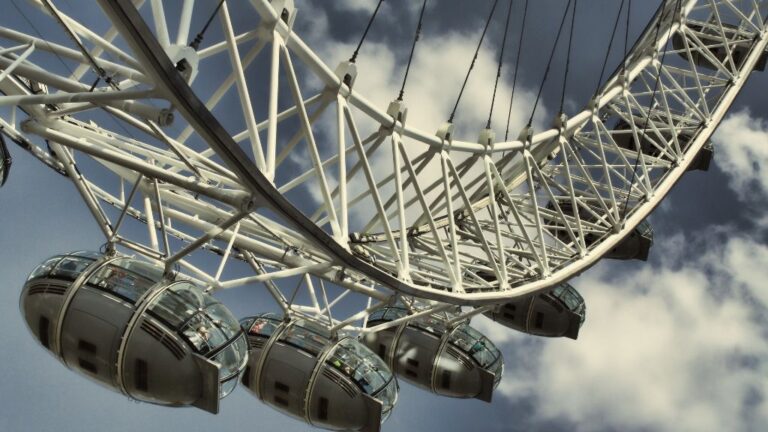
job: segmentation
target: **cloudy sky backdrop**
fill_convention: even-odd
[[[768,417],[768,164],[768,75],[756,72],[715,135],[715,163],[708,173],[689,172],[651,217],[656,239],[649,263],[604,261],[572,282],[587,301],[587,320],[578,341],[538,339],[511,331],[479,317],[474,322],[504,350],[507,371],[493,403],[437,398],[402,382],[400,401],[384,431],[446,430],[521,430],[680,431],[764,430]],[[0,337],[0,431],[42,430],[75,431],[233,430],[304,431],[309,428],[264,406],[241,389],[222,402],[222,413],[215,417],[193,409],[167,409],[131,402],[66,370],[31,338],[19,314],[18,295],[28,272],[46,257],[61,251],[96,248],[104,241],[72,186],[15,147],[12,177],[0,193]],[[447,118],[491,1],[432,1],[406,93],[410,122],[432,131]],[[382,107],[397,95],[420,2],[392,0],[386,3],[360,55],[357,88]],[[299,14],[296,29],[330,65],[349,57],[376,0],[309,1],[297,0]],[[572,71],[566,107],[571,113],[581,106],[594,89],[618,0],[581,1]],[[533,3],[513,118],[514,134],[530,113],[530,103],[554,35],[550,14],[560,16],[565,0],[540,0]],[[466,131],[480,130],[485,123],[502,27],[499,20],[491,29],[458,114],[458,127]],[[493,124],[502,135],[512,67],[507,63],[500,89],[501,101]],[[550,124],[560,93],[548,90],[537,118],[540,125]],[[631,32],[634,39],[658,2],[636,4]],[[229,293],[223,298],[239,312],[247,296]],[[15,23],[21,18],[10,10],[0,16],[0,24]],[[553,67],[554,78],[562,72],[562,60]],[[620,55],[614,54],[611,69]]]

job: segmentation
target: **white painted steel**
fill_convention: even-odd
[[[285,15],[266,0],[251,0],[254,27],[238,29],[225,2],[218,15],[223,37],[204,41],[197,54],[200,64],[186,107],[174,106],[180,96],[160,78],[161,68],[150,60],[157,54],[128,33],[137,23],[118,22],[114,10],[106,14],[116,24],[102,38],[75,17],[56,10],[60,20],[83,44],[44,41],[25,28],[0,28],[0,106],[14,106],[13,117],[1,119],[6,135],[73,180],[109,242],[163,262],[170,271],[175,263],[214,290],[263,283],[282,310],[311,315],[336,329],[358,329],[375,306],[398,301],[411,305],[415,318],[428,311],[445,311],[456,305],[482,305],[545,290],[586,270],[626,237],[658,205],[708,140],[768,46],[768,1],[714,0],[667,0],[621,66],[580,113],[556,119],[558,127],[538,133],[524,129],[519,140],[496,142],[492,131],[482,131],[479,141],[429,133],[407,123],[404,102],[381,109],[354,88],[356,67],[342,63],[335,73],[291,28],[295,11],[287,1]],[[174,46],[189,44],[197,17],[212,13],[210,4],[185,0],[176,18],[160,0],[134,2],[163,50],[173,51],[169,29],[178,26]],[[268,183],[270,190],[255,190],[202,130],[210,126],[249,154],[246,164]],[[210,274],[187,258],[201,250],[223,255]],[[149,243],[120,230],[127,217],[147,224]],[[234,258],[248,263],[254,276],[227,278],[226,263]],[[337,312],[351,291],[361,295],[357,310],[343,318]],[[93,61],[119,85],[93,84]],[[303,276],[291,296],[273,281]],[[310,292],[310,306],[293,303],[301,285]],[[58,56],[72,68],[67,72],[43,67]],[[219,124],[203,126],[191,112],[210,114]],[[130,203],[138,191],[146,198],[141,207]],[[56,155],[48,155],[38,138],[49,141]],[[32,1],[46,14],[44,2]],[[133,185],[126,198],[124,184]]]

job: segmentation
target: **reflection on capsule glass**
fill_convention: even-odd
[[[238,322],[222,304],[193,284],[185,281],[171,281],[163,279],[163,269],[132,258],[117,256],[106,256],[93,252],[76,252],[49,258],[32,272],[23,289],[20,307],[30,330],[42,345],[69,367],[98,382],[137,400],[168,406],[194,406],[213,413],[218,412],[219,401],[233,390],[247,361],[247,342]]]
[[[302,420],[314,426],[334,430],[378,431],[382,422],[388,418],[397,400],[398,388],[397,383],[389,369],[381,359],[355,339],[350,337],[334,338],[326,328],[316,323],[301,319],[285,321],[272,314],[263,314],[242,320],[241,325],[248,330],[248,338],[251,349],[248,365],[242,379],[244,386],[266,403],[287,414]]]
[[[476,398],[487,402],[491,401],[493,391],[499,383],[503,373],[503,359],[501,353],[491,341],[475,329],[465,323],[452,327],[447,327],[444,320],[437,317],[428,316],[420,318],[380,331],[365,334],[361,339],[363,343],[385,360],[389,366],[399,377],[436,394],[460,398]],[[408,314],[405,309],[398,307],[386,307],[373,312],[368,319],[368,326],[371,327],[404,317]]]

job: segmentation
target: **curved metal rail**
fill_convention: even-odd
[[[387,112],[376,107],[354,89],[354,66],[343,63],[335,73],[293,32],[291,2],[278,2],[289,14],[278,13],[267,0],[251,1],[263,19],[257,28],[236,35],[224,7],[225,40],[199,51],[203,60],[227,51],[233,72],[213,94],[186,79],[176,47],[148,27],[132,0],[100,1],[115,26],[108,37],[122,37],[134,54],[125,53],[61,13],[60,22],[118,60],[108,61],[94,55],[97,65],[130,85],[119,91],[88,92],[83,81],[53,76],[8,56],[0,56],[0,66],[15,75],[0,84],[9,104],[24,102],[30,113],[23,130],[64,147],[57,154],[64,165],[75,165],[64,148],[88,154],[143,193],[156,196],[155,203],[143,209],[74,170],[68,170],[109,239],[171,265],[199,247],[217,250],[211,243],[215,238],[237,248],[242,259],[269,263],[272,277],[262,267],[254,277],[225,282],[197,273],[217,288],[308,273],[385,302],[395,293],[456,304],[473,305],[493,303],[549,288],[586,270],[626,237],[660,202],[708,140],[752,70],[761,63],[768,40],[764,23],[768,1],[668,1],[662,6],[625,61],[585,110],[544,132],[523,131],[521,141],[495,142],[492,131],[482,131],[479,143],[454,139],[450,126],[433,135],[409,126],[403,105],[392,104]],[[156,244],[145,247],[122,236],[100,208],[102,202],[143,221],[188,245],[174,254]],[[268,60],[267,119],[256,124],[244,72],[264,47],[272,47]],[[163,144],[149,145],[76,118],[81,109],[99,106]],[[243,112],[251,112],[244,131],[234,134],[214,108],[228,88],[237,87]],[[53,44],[36,44],[35,38],[3,28],[0,36],[86,64],[87,56],[77,50]],[[176,138],[169,137],[157,123],[168,122],[168,113],[151,100],[168,100],[186,129]],[[304,98],[300,83],[302,74],[314,74],[325,86],[315,96]],[[326,146],[319,142],[322,116],[331,116],[336,130]],[[309,167],[302,168],[288,157],[304,140]],[[171,219],[207,233],[200,238],[162,223]],[[42,82],[60,91],[33,98],[32,82]],[[320,190],[318,203],[308,203],[306,190]],[[290,107],[278,113],[278,100],[293,101]],[[57,113],[46,110],[43,104],[62,103]],[[279,79],[287,80],[290,91],[280,90]],[[330,171],[339,185],[331,187]],[[252,44],[245,56],[238,50]]]

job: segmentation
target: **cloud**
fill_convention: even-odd
[[[574,281],[588,302],[588,318],[578,341],[539,339],[516,333],[480,317],[474,323],[504,349],[508,371],[498,391],[514,403],[532,402],[532,416],[539,422],[554,421],[572,423],[578,430],[753,430],[768,422],[768,330],[764,324],[768,295],[761,286],[768,275],[768,246],[730,228],[721,227],[698,233],[699,240],[679,235],[661,240],[654,249],[667,259],[640,269],[626,265],[622,274],[607,270],[611,263],[602,264]],[[448,31],[438,37],[424,37],[417,48],[405,97],[409,110],[408,124],[433,132],[448,117],[479,34]],[[763,172],[768,149],[757,144],[768,143],[768,124],[743,110],[724,121],[715,137],[718,153],[717,162],[730,178],[731,186],[745,199],[757,187],[765,197],[768,187],[768,176]],[[358,78],[354,88],[382,108],[397,95],[405,64],[402,49],[367,40],[358,60]],[[483,47],[458,112],[457,135],[471,141],[485,124],[496,65],[495,49]],[[348,58],[355,45],[319,35],[311,40],[313,47],[331,67]],[[502,137],[511,80],[506,74],[501,81],[494,125]],[[517,95],[513,115],[512,138],[530,110],[532,94],[524,90]],[[540,108],[537,130],[549,115]],[[757,230],[768,225],[756,223]],[[325,14],[319,9],[313,16]]]
[[[768,247],[764,244],[759,243],[741,237],[730,240],[727,244],[722,255],[722,260],[715,261],[721,272],[726,272],[731,274],[734,283],[742,287],[764,305],[768,305],[768,290],[765,289],[766,263],[768,263]]]
[[[438,35],[424,35],[418,43],[409,75],[404,98],[408,111],[407,124],[428,134],[433,134],[448,120],[480,37],[480,28],[473,32],[447,30]],[[383,111],[398,96],[405,70],[410,44],[396,46],[369,38],[361,49],[356,64],[358,70],[354,90]],[[476,141],[487,120],[497,70],[498,48],[486,42],[480,51],[455,117],[456,135],[461,140]],[[309,28],[312,49],[332,68],[349,58],[357,41],[334,39],[327,30],[327,12],[313,3],[307,3],[302,6],[306,15],[316,17],[317,24]],[[506,64],[498,90],[494,113],[493,123],[498,142],[504,139],[507,121],[508,105],[512,82],[512,65]],[[520,129],[527,121],[535,95],[530,89],[517,87],[511,116],[510,139],[515,139]],[[363,200],[350,207],[351,226],[361,228],[376,214],[372,200]],[[322,117],[314,130],[323,137],[320,143],[334,143],[336,139],[335,120],[333,114]],[[423,168],[419,177],[421,185],[428,185],[443,177],[439,162],[437,157]],[[353,108],[361,137],[366,137],[377,130],[379,126],[358,110]],[[371,166],[392,166],[392,157],[388,141],[370,159]],[[349,179],[350,197],[368,189],[361,172],[355,179]],[[412,160],[427,149],[424,145],[405,139],[405,146]],[[536,130],[543,130],[544,121],[549,115],[545,106],[539,105],[535,121]],[[322,202],[322,196],[316,184],[309,182],[304,186],[317,205]],[[420,206],[412,206],[406,218],[411,221],[422,213]],[[330,183],[336,184],[336,167],[326,172]],[[479,163],[465,177],[471,178],[482,173]],[[376,171],[377,181],[392,170],[388,167]],[[453,161],[458,165],[467,154],[453,153]],[[306,161],[301,168],[308,169],[307,158],[297,153],[297,161]],[[386,199],[394,190],[385,188],[381,193]],[[436,189],[426,197],[431,200],[440,191]],[[400,225],[398,220],[390,220],[394,228]],[[383,229],[375,226],[374,232]]]
[[[717,154],[716,163],[729,176],[731,186],[739,195],[743,199],[754,198],[754,193],[759,193],[763,197],[768,196],[768,123],[763,119],[753,117],[747,109],[729,115],[720,125],[714,136]]]
[[[768,306],[768,297],[763,282],[768,274],[768,246],[725,229],[705,242],[705,248],[691,247],[692,241],[676,235],[660,248],[671,258],[656,266],[647,266],[621,274],[609,273],[603,265],[572,282],[583,293],[588,305],[588,316],[578,341],[532,339],[515,337],[505,347],[510,367],[500,389],[501,393],[514,400],[533,398],[536,408],[535,416],[543,420],[564,420],[574,423],[579,430],[751,430],[768,421],[768,404],[764,401],[768,387],[768,339],[761,319]],[[497,335],[504,328],[486,321],[479,325]]]
[[[418,43],[406,87],[405,101],[409,110],[408,123],[427,132],[437,131],[438,127],[446,121],[454,104],[480,35],[479,30],[470,33],[451,30],[436,36],[424,35]],[[361,50],[357,61],[358,75],[354,88],[377,106],[385,109],[389,103],[397,97],[405,70],[409,46],[394,47],[389,44],[367,40]],[[497,68],[497,47],[485,43],[481,49],[457,113],[457,129],[461,138],[474,141],[486,122]],[[329,38],[327,31],[327,17],[324,10],[319,8],[308,11],[320,24],[312,25],[311,46],[327,64],[333,68],[340,62],[348,59],[355,48],[355,44],[350,41],[345,42]],[[494,115],[494,125],[499,139],[503,138],[511,89],[513,64],[505,64],[502,78],[499,85]],[[528,89],[517,88],[516,102],[512,112],[512,125],[510,138],[514,138],[527,119],[535,95]],[[539,129],[544,126],[543,119],[547,118],[546,108],[539,107],[536,118]],[[309,3],[305,8],[313,7]]]
[[[343,10],[348,10],[354,12],[362,12],[371,13],[375,10],[378,0],[338,0],[338,7]]]
[[[422,5],[422,1],[412,1],[395,3],[395,7],[389,2],[383,2],[376,19],[378,21],[390,21],[396,19],[398,10],[405,8],[409,17],[414,17],[418,12]],[[366,22],[377,7],[379,0],[336,0],[334,5],[338,10],[347,11],[360,14]],[[434,3],[427,3],[427,9],[434,9]],[[306,7],[302,5],[302,8]]]

